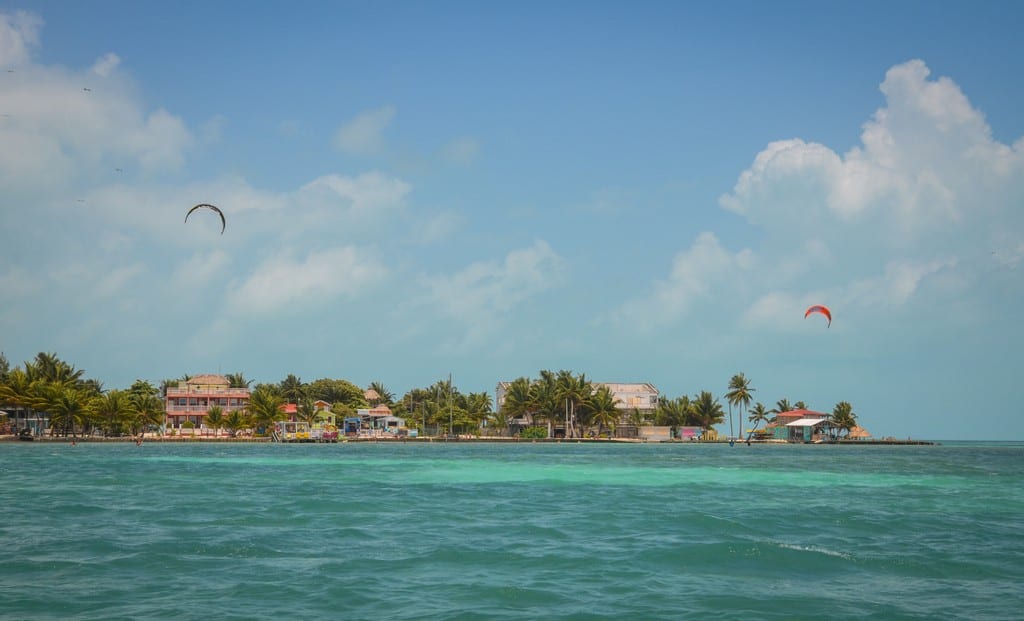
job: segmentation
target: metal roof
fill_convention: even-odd
[[[828,419],[822,418],[803,418],[786,424],[786,426],[812,427],[824,422],[828,422]]]

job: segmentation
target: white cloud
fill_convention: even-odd
[[[698,302],[712,298],[716,292],[727,293],[745,279],[754,266],[755,257],[748,248],[732,254],[723,247],[716,236],[708,231],[700,234],[690,248],[676,255],[668,277],[655,283],[652,291],[625,302],[610,317],[614,322],[628,325],[632,329],[644,331],[670,323],[684,315]]]
[[[91,70],[98,75],[105,78],[110,76],[119,65],[121,61],[119,57],[113,53],[107,53],[96,61]]]
[[[958,86],[947,78],[929,80],[929,70],[921,60],[913,60],[890,69],[880,87],[887,103],[864,125],[860,144],[841,156],[823,145],[796,139],[773,142],[757,155],[752,166],[741,174],[732,192],[720,198],[721,205],[768,229],[806,230],[861,220],[887,225],[893,243],[904,245],[908,236],[919,237],[960,227],[964,219],[1008,208],[1012,196],[1019,196],[1024,182],[1024,157],[1019,144],[1011,147],[994,140],[981,112],[973,108]]]
[[[18,11],[12,14],[0,12],[0,68],[7,68],[18,67],[29,62],[34,49],[39,46],[39,32],[44,22],[39,16],[23,11]]]
[[[510,251],[501,262],[480,262],[472,264],[452,275],[429,276],[422,279],[428,293],[421,303],[436,309],[440,315],[460,321],[463,337],[458,346],[469,346],[477,344],[486,336],[492,333],[513,310],[537,295],[557,285],[562,280],[563,260],[544,240],[538,240],[531,247]]]
[[[383,133],[394,117],[396,111],[393,106],[385,106],[380,108],[363,112],[337,130],[335,138],[335,146],[345,152],[356,155],[375,155],[381,153],[384,149]]]
[[[14,73],[5,73],[0,95],[0,144],[0,189],[9,191],[53,189],[95,179],[98,173],[112,171],[115,166],[160,173],[179,168],[194,140],[182,120],[162,108],[147,112],[130,79],[116,71],[120,59],[114,54],[106,54],[85,71],[32,63],[26,52],[36,38],[35,29],[41,23],[24,17],[20,20],[31,25],[18,29],[11,26],[20,22],[0,13],[0,46],[8,51],[2,52],[19,63]]]
[[[304,259],[294,259],[288,251],[264,260],[241,285],[231,288],[227,295],[227,302],[231,311],[237,314],[272,314],[288,309],[301,311],[319,307],[322,303],[335,301],[341,297],[355,297],[388,274],[386,268],[372,257],[360,255],[356,248],[347,246],[321,251],[310,251]]]
[[[296,197],[297,201],[309,207],[332,208],[342,208],[355,217],[395,209],[402,206],[406,197],[410,190],[410,186],[402,180],[377,172],[369,172],[352,177],[333,174],[319,177],[301,187]]]

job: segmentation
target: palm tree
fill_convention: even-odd
[[[284,403],[284,398],[274,392],[270,387],[260,385],[251,393],[248,408],[250,415],[255,426],[264,430],[270,427],[274,422],[283,418],[283,414],[280,408]]]
[[[713,429],[714,425],[724,422],[724,413],[721,405],[715,397],[708,391],[701,391],[692,401],[692,409],[695,419],[702,428],[707,431]]]
[[[236,373],[230,373],[225,376],[229,383],[229,388],[248,388],[253,380],[249,380],[245,379],[244,374],[240,372]]]
[[[831,422],[837,429],[844,430],[848,436],[852,428],[856,426],[856,415],[852,410],[852,406],[849,402],[841,401],[835,406],[831,416]]]
[[[380,402],[390,406],[394,405],[394,395],[386,388],[382,382],[378,381],[370,382],[370,389],[374,390],[380,397]]]
[[[119,432],[122,422],[130,422],[125,420],[133,412],[128,394],[119,390],[112,390],[104,394],[93,398],[89,403],[89,410],[101,423],[107,435],[114,435]]]
[[[37,408],[50,413],[51,433],[59,427],[65,437],[69,430],[73,438],[77,438],[77,428],[86,421],[88,414],[87,400],[79,389],[58,383],[43,383],[36,402]]]
[[[535,419],[545,420],[548,424],[548,436],[551,436],[552,423],[563,410],[558,398],[557,376],[549,370],[541,370],[539,379],[531,383],[531,410]]]
[[[755,425],[747,436],[748,445],[752,435],[756,431],[759,424],[763,422],[767,423],[770,419],[769,412],[761,402],[757,402],[754,407],[750,411],[749,421]]]
[[[730,435],[732,435],[732,421],[731,417],[732,407],[735,406],[739,408],[739,413],[740,421],[742,421],[745,409],[749,404],[751,400],[751,393],[754,389],[749,388],[750,381],[743,373],[739,373],[731,378],[729,385],[729,390],[725,395],[730,407]],[[738,431],[742,431],[741,427]]]
[[[164,402],[154,394],[136,394],[131,396],[131,405],[134,412],[133,434],[136,429],[144,433],[147,427],[152,426],[160,426],[164,423],[166,414]]]
[[[685,426],[689,421],[691,403],[688,396],[682,396],[673,400],[663,399],[659,399],[659,405],[656,415],[657,424],[670,426],[675,433],[680,426]]]
[[[300,378],[290,373],[285,379],[281,381],[279,385],[280,391],[288,403],[298,403],[305,394],[305,385]]]
[[[477,393],[470,393],[466,396],[464,409],[470,422],[479,428],[482,422],[489,418],[492,410],[493,404],[491,396],[486,392],[481,392]]]
[[[215,433],[214,435],[217,436],[220,427],[224,425],[225,419],[222,408],[218,405],[213,405],[207,410],[205,422],[207,426],[213,429]]]
[[[769,413],[776,415],[786,412],[791,411],[793,408],[789,402],[787,398],[783,398],[778,400],[775,406]],[[775,419],[774,415],[771,420],[774,421]]]
[[[584,373],[576,376],[569,371],[561,370],[556,377],[555,399],[565,404],[566,437],[571,438],[576,436],[576,407],[584,404],[590,399],[594,393],[593,385],[586,379]]]
[[[315,408],[313,400],[308,397],[303,397],[297,405],[297,412],[296,412],[298,420],[305,422],[311,426],[315,423],[318,413]]]
[[[239,429],[243,428],[247,423],[246,418],[239,410],[232,410],[224,420],[224,425],[229,431],[230,437],[235,437]]]
[[[505,397],[500,409],[500,415],[506,419],[505,425],[508,426],[510,419],[529,419],[532,423],[533,403],[532,387],[530,380],[525,377],[521,377],[509,383],[505,393]]]
[[[587,403],[587,407],[591,414],[592,420],[596,422],[598,426],[598,436],[602,433],[606,425],[614,431],[614,426],[618,419],[619,413],[617,406],[618,400],[608,386],[604,385],[599,385]]]

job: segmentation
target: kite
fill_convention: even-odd
[[[194,206],[187,212],[185,220],[186,224],[188,218],[191,213],[200,208],[205,208],[210,209],[216,212],[220,217],[222,224],[222,228],[221,233],[222,235],[226,227],[226,222],[225,217],[222,211],[217,207],[210,204],[202,203]]]
[[[805,315],[805,319],[812,313],[819,313],[827,317],[828,321],[827,327],[830,327],[832,316],[829,308],[825,306],[821,305],[812,305],[806,310]]]

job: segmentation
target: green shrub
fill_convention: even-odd
[[[520,436],[523,439],[542,439],[547,438],[547,431],[546,427],[529,427],[522,430]]]

